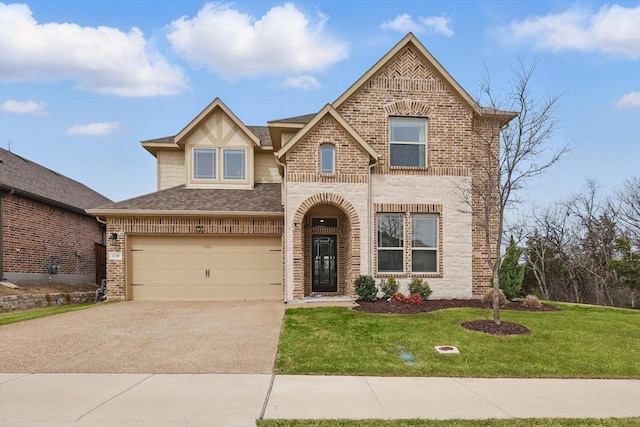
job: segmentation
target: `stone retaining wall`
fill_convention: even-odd
[[[73,293],[60,293],[38,294],[31,294],[11,295],[0,297],[0,313],[14,311],[27,310],[37,308],[42,308],[74,304],[80,304],[89,302],[93,302],[95,296],[95,292],[75,292]]]

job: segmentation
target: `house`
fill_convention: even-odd
[[[51,282],[62,283],[98,283],[106,276],[104,240],[106,226],[84,210],[112,202],[112,201],[80,183],[11,152],[0,148],[0,280],[18,284],[30,283],[34,284]]]
[[[404,291],[412,277],[425,278],[433,290],[432,298],[468,298],[480,296],[489,284],[490,272],[487,265],[482,230],[478,225],[478,207],[471,211],[460,192],[480,177],[474,161],[485,155],[480,143],[481,137],[498,137],[498,127],[482,126],[488,122],[505,124],[515,115],[480,107],[412,34],[408,34],[344,93],[316,113],[267,122],[267,126],[246,126],[220,99],[216,99],[175,136],[143,141],[141,145],[157,159],[159,191],[88,211],[108,219],[108,292],[111,298],[189,300],[268,299],[291,301],[316,296],[355,296],[353,281],[361,274],[379,279],[395,276]]]

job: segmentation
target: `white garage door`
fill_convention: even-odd
[[[280,237],[226,237],[132,236],[129,249],[130,283],[130,297],[135,300],[276,300],[283,299],[282,277],[283,271],[283,261]]]

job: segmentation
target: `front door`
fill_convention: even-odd
[[[337,254],[336,235],[313,235],[312,256],[312,292],[337,292],[337,279],[338,275],[337,268]]]

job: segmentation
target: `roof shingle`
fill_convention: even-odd
[[[0,188],[11,190],[28,197],[33,197],[74,210],[83,212],[85,210],[113,202],[85,185],[4,149],[0,148]]]

